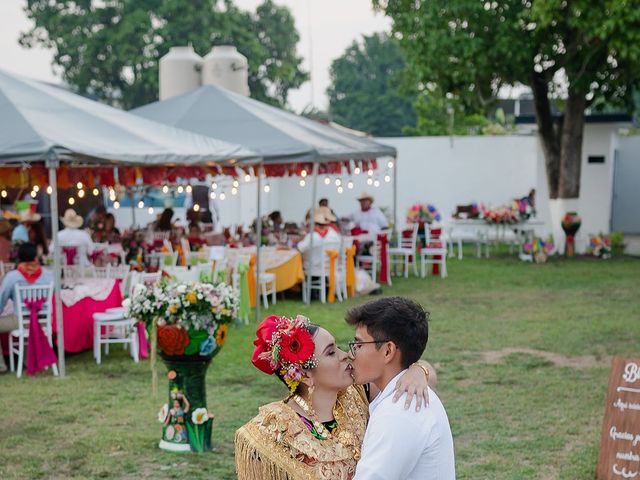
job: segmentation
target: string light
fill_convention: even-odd
[[[142,200],[141,199],[138,203],[138,208],[142,209],[143,207],[144,209],[144,201]]]
[[[183,194],[184,188],[181,184],[179,187],[178,185],[177,192],[181,194],[182,192]]]
[[[354,187],[353,181],[349,180],[347,183],[347,188],[349,189],[353,189]]]
[[[216,182],[213,182],[211,186],[212,189],[215,190],[216,190],[218,186]]]
[[[196,203],[193,207],[194,212],[198,212],[200,210],[200,206],[197,204]]]
[[[375,180],[373,183],[376,188],[380,186],[380,182],[379,180]]]
[[[367,179],[367,184],[370,185],[374,184],[373,183],[373,180],[370,178]]]
[[[69,205],[74,205],[75,203],[75,199],[72,197],[70,197],[68,201]]]
[[[306,169],[303,169],[300,174],[303,178],[307,177],[307,173]]]
[[[370,176],[373,176],[374,171],[372,170],[374,169],[369,169],[367,173],[369,177]]]
[[[162,192],[165,194],[167,194],[169,191],[169,187],[166,185],[165,184],[162,188]]]
[[[328,177],[327,176],[324,180],[324,184],[327,185],[329,185],[331,183],[331,179]]]
[[[94,196],[98,196],[99,195],[99,191],[98,188],[94,188],[92,192]]]
[[[38,193],[34,190],[30,192],[30,194],[32,198],[36,198],[37,194]]]
[[[0,195],[2,198],[6,198],[8,194],[6,190],[2,190],[0,193]]]
[[[340,179],[339,178],[335,180],[335,184],[337,187],[341,186],[342,183]]]
[[[233,180],[232,185],[232,186],[236,188],[239,187],[239,183],[238,180]]]
[[[307,184],[306,183],[304,179],[300,179],[299,184],[302,188],[303,187]]]
[[[219,197],[222,202],[223,199],[224,201],[226,197],[225,193],[221,193]]]
[[[39,193],[40,187],[38,185],[34,185],[33,187],[33,191],[37,193],[38,191]]]
[[[251,178],[251,177],[248,173],[246,174],[245,174],[244,178],[245,182],[250,182]]]
[[[187,193],[191,193],[192,191],[192,187],[191,185],[187,185],[186,187],[186,191]]]
[[[387,174],[388,175],[385,175],[384,180],[387,184],[388,183],[391,181],[391,176]]]
[[[118,208],[119,210],[120,205],[121,204],[117,201],[114,201],[113,204],[113,208],[117,210]]]
[[[82,182],[78,182],[76,185],[77,189],[80,190],[83,188],[83,184]]]
[[[361,171],[360,167],[355,167],[354,172],[355,175],[359,175],[361,172]]]
[[[394,164],[393,160],[390,160],[387,164],[388,168],[390,169],[394,168]]]
[[[77,193],[78,197],[80,198],[84,198],[85,194],[85,191],[83,190],[79,190]]]
[[[231,192],[232,195],[236,195],[238,193],[238,189],[236,187],[232,187]]]
[[[267,183],[264,187],[264,191],[265,193],[269,193],[271,189],[270,185],[268,184]]]
[[[215,192],[211,192],[210,194],[210,198],[212,199],[216,199],[217,196]]]
[[[337,188],[337,192],[340,194],[344,193],[343,192],[343,188],[344,187],[340,186]]]
[[[154,211],[154,208],[153,207],[149,207],[148,209],[148,213],[151,215],[153,215]]]
[[[51,194],[53,189],[52,188],[51,186],[48,186],[46,190],[49,195]]]

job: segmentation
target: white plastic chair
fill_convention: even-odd
[[[306,304],[311,302],[311,290],[318,290],[321,303],[326,303],[326,297],[328,282],[329,268],[329,258],[327,254],[327,250],[340,250],[340,243],[323,243],[303,253],[303,268],[304,272],[303,293],[303,300]]]
[[[126,349],[130,345],[130,353],[136,363],[139,363],[137,320],[125,318],[121,315],[117,313],[102,312],[93,314],[94,326],[94,357],[97,364],[101,364],[102,349],[102,345],[105,345],[105,353],[109,354],[109,345],[118,343],[123,344]]]
[[[448,275],[446,263],[447,255],[446,230],[441,226],[435,226],[425,225],[425,234],[426,246],[420,251],[421,265],[421,275],[424,279],[428,274],[428,265],[436,264],[440,265],[440,274],[441,278],[446,278]],[[440,234],[433,233],[433,229],[440,229]]]
[[[409,265],[413,266],[414,275],[418,276],[416,252],[419,224],[417,223],[408,226],[399,232],[400,236],[397,247],[389,247],[390,267],[393,266],[393,271],[395,272],[397,264],[402,264],[405,279],[409,277]],[[402,232],[406,230],[411,230],[411,236],[407,238],[402,236]]]
[[[25,304],[25,300],[37,300],[44,299],[44,303],[38,314],[38,320],[48,341],[49,345],[53,347],[52,338],[52,306],[53,284],[43,285],[24,286],[16,285],[14,292],[15,303],[14,304],[14,311],[18,321],[18,328],[10,332],[9,343],[10,371],[16,371],[17,378],[21,378],[25,357],[24,352],[28,345],[30,317],[30,312]],[[54,375],[58,377],[58,369],[55,363],[52,367]],[[14,355],[18,356],[17,367],[14,363]],[[18,344],[13,344],[15,340]]]
[[[346,251],[353,246],[353,237],[347,236],[343,236],[341,239],[341,244],[336,266],[336,295],[339,301],[341,301],[348,299],[347,279],[347,258]]]
[[[378,235],[383,234],[388,236],[388,232],[379,232],[378,234],[370,235],[370,234],[363,236],[364,241],[374,241],[370,249],[370,255],[358,255],[356,258],[356,267],[367,272],[371,277],[374,282],[377,282],[378,274],[378,269],[381,263],[381,244],[378,239]],[[389,253],[389,248],[387,248],[387,262],[388,268],[391,268],[391,263]],[[389,273],[387,284],[391,286],[392,285],[391,276]],[[355,240],[360,240],[357,236]]]

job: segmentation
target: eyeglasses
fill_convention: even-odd
[[[391,340],[376,340],[372,341],[353,341],[348,343],[349,350],[354,358],[358,349],[355,348],[357,347],[364,344],[381,344]]]

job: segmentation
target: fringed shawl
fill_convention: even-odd
[[[352,386],[339,395],[334,413],[338,426],[337,431],[324,441],[314,437],[293,409],[282,401],[269,404],[260,408],[258,416],[238,430],[235,437],[235,455],[238,480],[350,480],[354,474],[368,419],[368,403],[362,387]]]

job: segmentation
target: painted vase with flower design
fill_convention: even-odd
[[[218,353],[225,343],[230,323],[237,318],[238,304],[238,292],[224,283],[214,284],[205,282],[182,284],[163,281],[153,286],[137,285],[131,298],[126,304],[130,318],[137,318],[145,322],[151,338],[151,361],[154,374],[154,387],[156,377],[155,356],[158,351],[168,371],[169,402],[161,410],[158,418],[163,424],[162,438],[159,445],[161,449],[177,452],[204,452],[211,449],[213,415],[207,410],[205,380],[207,369],[211,361]]]
[[[575,212],[567,212],[564,216],[561,222],[562,229],[565,232],[566,238],[565,255],[568,257],[573,257],[575,254],[575,236],[581,225],[581,217]]]

